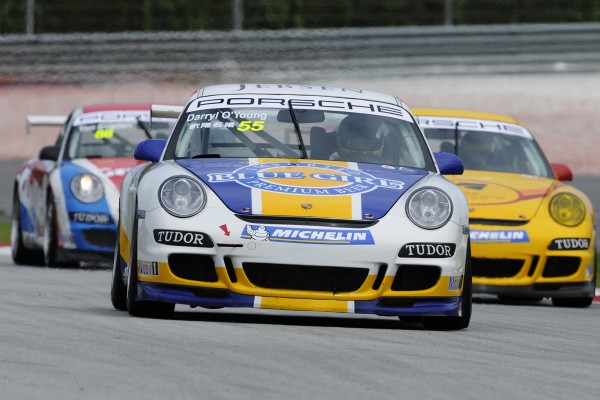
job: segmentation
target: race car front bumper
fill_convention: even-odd
[[[177,219],[179,236],[188,235],[190,241],[186,247],[173,241],[165,243],[167,236],[161,233],[165,226],[175,227],[162,209],[146,212],[138,222],[138,300],[150,300],[209,307],[250,307],[268,309],[362,313],[395,316],[460,316],[468,239],[467,230],[451,222],[436,232],[416,227],[406,219],[398,218],[383,219],[363,230],[369,234],[352,236],[373,238],[354,244],[334,244],[321,241],[334,236],[348,238],[359,229],[334,229],[327,227],[298,226],[288,223],[265,224],[268,232],[287,232],[285,236],[272,235],[271,240],[256,240],[247,235],[248,224],[229,212],[216,210],[200,223],[191,219]],[[417,257],[417,252],[401,255],[401,249],[409,243],[437,243],[440,248],[439,256]],[[131,244],[126,242],[126,236],[121,230],[120,243],[122,265],[128,260]],[[192,231],[200,231],[204,242],[194,243]],[[449,247],[440,243],[451,243],[452,252],[442,254],[440,249]],[[311,239],[299,239],[308,230],[312,230]],[[401,235],[389,234],[400,231]]]
[[[506,296],[569,298],[594,296],[596,272],[595,255],[595,244],[596,237],[593,228],[583,225],[576,228],[566,228],[547,222],[533,221],[519,228],[509,229],[505,226],[479,225],[471,225],[472,238],[473,292]],[[486,238],[504,238],[504,240],[477,240],[482,238],[480,232],[486,232]],[[567,247],[555,244],[568,242],[577,244]]]

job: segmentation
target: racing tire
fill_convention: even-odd
[[[52,199],[53,195],[50,191],[48,194],[47,201],[45,225],[42,250],[43,256],[43,264],[49,267],[58,267],[73,268],[79,266],[79,262],[67,262],[61,259],[58,247],[58,241],[57,239],[58,235],[57,222],[56,207],[54,202]]]
[[[126,304],[129,314],[133,316],[140,317],[163,319],[167,319],[171,318],[174,312],[175,304],[157,301],[141,301],[137,300],[138,279],[137,274],[137,267],[138,263],[137,256],[137,233],[138,225],[136,216],[134,223],[131,242],[131,251],[129,263],[129,270],[126,293]],[[134,215],[137,215],[137,209]]]
[[[465,263],[465,270],[463,290],[461,297],[461,315],[457,316],[442,317],[438,316],[427,316],[423,318],[423,322],[425,329],[438,330],[459,330],[467,328],[470,322],[472,311],[472,281],[471,258],[471,252],[470,239],[467,245],[467,253]]]
[[[119,256],[120,249],[118,235],[117,236],[117,243],[115,247],[115,252],[112,271],[111,299],[112,304],[115,309],[121,311],[127,311],[127,291],[126,287],[123,282],[122,273],[120,265]]]
[[[57,239],[56,216],[56,209],[51,197],[53,197],[52,193],[48,193],[46,210],[44,234],[43,239],[43,254],[44,264],[50,267],[54,267],[58,266],[57,259]]]
[[[597,269],[597,250],[595,247],[594,252],[594,272],[592,277],[593,287],[591,296],[580,297],[572,298],[559,298],[555,297],[551,298],[553,306],[557,307],[578,308],[585,308],[590,306],[593,302],[596,287]]]
[[[11,255],[14,263],[18,265],[40,265],[43,261],[40,252],[38,251],[26,248],[23,241],[19,196],[16,186],[15,188],[13,198],[12,216],[11,225]]]

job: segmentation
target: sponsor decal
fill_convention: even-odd
[[[112,223],[112,219],[110,215],[103,213],[74,212],[70,212],[70,219],[74,222],[86,223],[93,224],[108,224]]]
[[[214,247],[212,240],[205,233],[188,231],[168,230],[164,229],[155,229],[153,232],[154,240],[158,243],[168,245],[177,246],[200,247]]]
[[[101,166],[100,170],[104,175],[110,178],[115,177],[124,177],[131,168],[131,167],[120,168],[102,167]]]
[[[444,258],[451,257],[454,255],[456,244],[452,243],[408,243],[402,247],[399,253],[400,257],[434,258]]]
[[[421,128],[453,129],[457,126],[461,129],[465,130],[482,131],[486,131],[507,134],[532,139],[531,133],[521,126],[504,122],[498,122],[489,120],[465,119],[460,119],[449,117],[438,117],[418,116],[416,118]]]
[[[138,275],[153,276],[158,276],[158,263],[153,261],[149,261],[139,260],[138,263]]]
[[[336,229],[301,228],[281,226],[270,226],[258,225],[260,226],[247,225],[241,235],[241,238],[259,241],[286,242],[291,243],[328,244],[361,245],[370,245],[374,244],[374,240],[370,231],[366,230]]]
[[[137,122],[138,118],[143,121],[149,121],[149,112],[142,110],[119,110],[117,111],[102,111],[86,113],[81,114],[76,117],[72,125],[77,126],[87,124],[112,123],[116,123],[124,121],[133,122]]]
[[[503,242],[518,243],[529,242],[529,238],[527,232],[524,230],[478,230],[470,229],[470,240],[478,242],[486,242],[490,243],[495,242]]]
[[[457,276],[450,276],[449,279],[448,290],[450,291],[454,291],[461,290],[463,285],[463,277],[464,276],[461,275]]]
[[[553,240],[548,247],[549,250],[574,250],[589,249],[590,239],[584,238],[559,238]]]
[[[276,162],[244,166],[231,173],[213,173],[207,174],[210,183],[219,183],[236,182],[249,188],[278,193],[320,196],[335,196],[365,193],[380,188],[395,190],[403,190],[405,185],[403,181],[388,179],[377,178],[365,172],[347,168],[343,166],[318,163],[302,162]]]
[[[382,103],[375,101],[348,98],[334,97],[279,95],[230,95],[221,97],[202,97],[191,102],[186,111],[188,113],[208,109],[227,109],[244,108],[251,108],[255,109],[266,108],[286,108],[290,106],[300,109],[307,109],[331,111],[348,111],[399,118],[412,123],[412,119],[406,110],[400,107],[387,103]],[[187,116],[187,118],[196,118]]]
[[[480,183],[473,181],[467,182],[458,182],[456,183],[464,192],[467,197],[470,206],[489,205],[498,205],[514,203],[521,201],[543,197],[547,193],[547,188],[543,187],[524,190],[518,190],[512,187],[498,183]]]

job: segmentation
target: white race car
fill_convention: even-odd
[[[471,275],[467,201],[461,190],[441,175],[462,173],[462,163],[454,154],[432,153],[407,106],[395,96],[366,90],[320,86],[243,84],[208,86],[197,91],[183,109],[171,111],[179,120],[169,140],[147,140],[139,144],[134,157],[148,162],[131,169],[124,178],[120,198],[119,238],[114,261],[111,296],[114,307],[136,316],[171,317],[176,303],[213,308],[228,307],[341,312],[398,316],[401,320],[422,321],[427,328],[462,329],[468,326],[471,315]]]

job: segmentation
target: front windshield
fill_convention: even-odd
[[[366,114],[347,110],[338,111],[339,105],[332,110],[303,107],[297,104],[291,108],[281,99],[281,106],[215,107],[198,107],[198,101],[193,101],[181,116],[165,153],[165,159],[220,157],[245,158],[301,158],[387,164],[434,170],[430,154],[421,133],[406,111],[396,106],[385,104],[392,112],[387,113],[379,112]]]
[[[545,177],[553,177],[550,166],[539,147],[529,132],[520,126],[509,124],[495,124],[489,121],[481,124],[476,129],[472,121],[461,124],[473,129],[463,129],[459,120],[456,128],[443,128],[427,126],[423,122],[428,119],[419,117],[420,124],[433,151],[439,151],[457,154],[461,159],[465,169],[514,173]],[[441,122],[442,118],[437,118],[436,122]]]
[[[107,111],[81,114],[74,119],[68,138],[64,159],[111,157],[133,157],[135,147],[140,141],[151,138],[167,138],[174,124],[173,119],[154,119],[150,127],[150,112],[141,110],[133,111]]]

